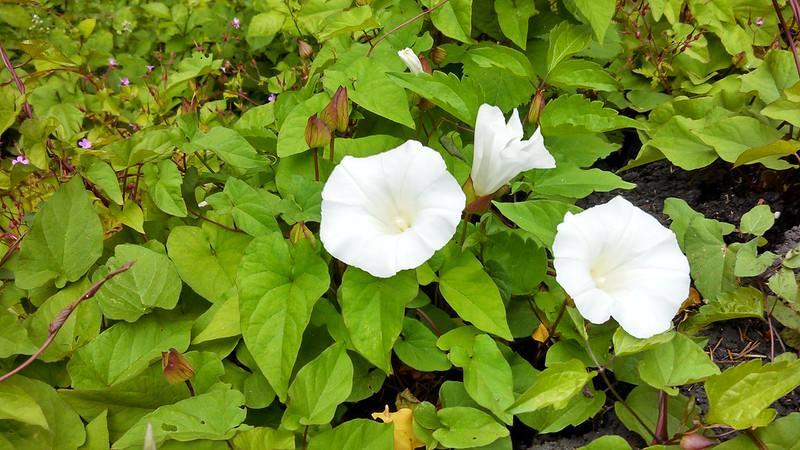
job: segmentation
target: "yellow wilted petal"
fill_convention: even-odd
[[[549,337],[549,332],[546,326],[540,323],[537,329],[533,332],[532,337],[536,341],[542,343],[546,342]]]
[[[395,412],[390,412],[388,404],[383,412],[372,413],[372,418],[380,420],[385,423],[393,423],[394,427],[394,450],[412,450],[426,445],[418,439],[413,432],[413,413],[411,409],[407,408],[402,408]]]

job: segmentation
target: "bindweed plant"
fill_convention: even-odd
[[[573,436],[618,420],[629,434],[603,436],[583,448],[791,448],[800,438],[800,412],[772,408],[800,385],[799,245],[779,249],[769,243],[782,218],[765,203],[751,204],[735,225],[707,216],[681,198],[666,198],[662,213],[625,199],[638,192],[624,174],[660,161],[684,172],[712,166],[774,179],[788,205],[796,195],[800,117],[800,66],[795,41],[800,15],[798,1],[732,0],[420,0],[382,1],[262,0],[161,2],[88,0],[80,2],[0,3],[0,192],[0,449],[341,449],[528,448],[533,436]],[[722,340],[710,341],[710,332],[744,322],[764,329],[765,355],[748,346],[724,363],[713,357]]]

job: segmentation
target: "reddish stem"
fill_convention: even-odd
[[[669,440],[667,422],[668,410],[667,395],[664,390],[659,390],[659,409],[654,439],[653,440],[653,444],[666,444]]]
[[[53,319],[48,328],[48,335],[46,339],[39,349],[20,365],[0,377],[0,384],[23,370],[35,361],[42,354],[43,354],[56,337],[58,333],[74,310],[84,301],[93,297],[105,283],[120,274],[128,270],[134,265],[135,261],[129,261],[119,268],[111,272],[91,286],[87,291],[76,300],[65,308]]]
[[[775,11],[784,34],[784,37],[788,44],[792,53],[798,75],[800,75],[800,58],[790,29],[788,28],[781,11],[780,7],[777,2],[777,0],[772,0],[772,4]],[[796,0],[789,0],[796,20],[800,20],[800,7],[797,6]]]
[[[15,69],[13,65],[10,61],[3,47],[0,44],[0,56],[5,66],[9,71],[13,80],[19,91],[24,97],[26,92],[26,91],[23,83],[17,74]],[[30,104],[24,99],[23,105],[23,109],[29,117],[27,118],[32,118],[33,116],[32,110]]]

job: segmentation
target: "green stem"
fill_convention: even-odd
[[[614,388],[605,372],[605,368],[600,363],[594,354],[588,341],[585,338],[584,343],[588,353],[598,370],[598,372],[611,393],[624,408],[628,410],[631,414],[648,433],[651,437],[655,438],[655,434],[651,431],[649,427],[633,409],[627,405],[624,399]]]

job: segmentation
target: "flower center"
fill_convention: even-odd
[[[403,232],[410,228],[410,224],[408,220],[402,215],[397,215],[394,220],[394,223],[400,232]]]
[[[602,262],[596,262],[590,271],[592,279],[593,279],[597,288],[603,289],[607,281],[607,269]]]

